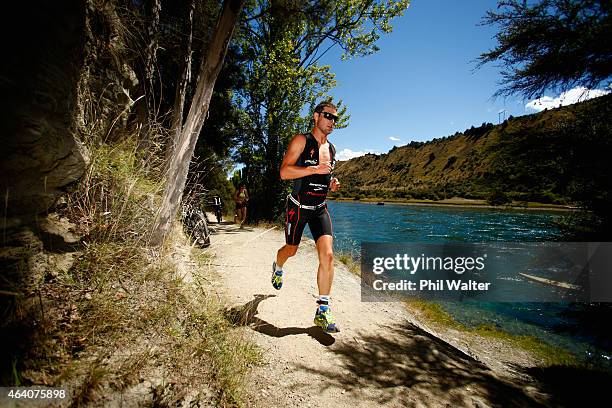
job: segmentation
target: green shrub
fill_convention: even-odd
[[[490,205],[495,205],[493,206],[509,204],[511,201],[510,197],[506,193],[501,190],[493,190],[487,198],[487,203]]]

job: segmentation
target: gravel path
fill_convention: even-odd
[[[401,303],[388,302],[372,303],[361,302],[359,278],[352,274],[342,265],[336,265],[331,305],[342,332],[332,336],[324,333],[312,323],[316,306],[316,272],[318,261],[312,240],[303,239],[298,254],[287,262],[283,289],[275,291],[270,284],[271,264],[278,249],[285,241],[280,229],[240,228],[232,224],[216,225],[210,250],[215,256],[212,262],[219,273],[221,291],[230,303],[233,314],[264,352],[264,364],[253,369],[250,377],[248,406],[259,407],[309,406],[314,407],[370,407],[374,405],[389,407],[435,407],[540,406],[547,397],[533,388],[528,378],[506,375],[502,367],[481,363],[488,358],[475,359],[430,330],[424,330]]]

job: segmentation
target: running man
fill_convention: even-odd
[[[283,283],[283,266],[288,258],[296,254],[305,225],[308,224],[316,244],[319,262],[317,276],[319,295],[314,323],[328,333],[335,333],[340,331],[330,311],[330,293],[334,275],[333,258],[333,242],[332,225],[325,200],[328,190],[337,191],[340,187],[339,181],[331,175],[335,158],[335,148],[328,140],[328,136],[333,130],[338,119],[336,106],[329,102],[321,102],[315,109],[313,115],[314,125],[310,134],[298,134],[291,140],[282,162],[279,176],[284,180],[294,180],[293,192],[287,197],[285,234],[286,244],[278,250],[276,260],[272,266],[272,286],[279,291]]]

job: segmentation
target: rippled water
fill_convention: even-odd
[[[511,241],[553,241],[558,239],[560,231],[553,223],[562,216],[559,212],[502,210],[498,209],[389,204],[378,206],[374,204],[345,202],[329,202],[329,208],[333,223],[336,249],[359,251],[361,241],[382,242],[413,242],[432,243],[453,241],[472,242]]]
[[[520,210],[387,204],[380,206],[368,203],[350,202],[329,202],[329,210],[332,217],[334,234],[334,248],[358,256],[362,242],[408,242],[437,243],[453,241],[464,242],[516,241],[523,242],[546,241],[559,241],[562,233],[556,225],[564,215],[560,212],[546,211]],[[607,332],[602,323],[596,321],[588,327],[579,326],[578,316],[582,316],[580,322],[584,321],[584,305],[572,305],[557,303],[447,302],[438,303],[457,320],[469,326],[489,324],[514,334],[535,336],[551,344],[563,347],[573,352],[580,358],[607,368],[611,368],[609,352],[612,348]]]

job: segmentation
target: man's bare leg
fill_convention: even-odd
[[[285,245],[280,249],[278,250],[276,260],[271,267],[273,268],[271,280],[272,285],[276,290],[280,290],[282,288],[283,280],[283,274],[282,267],[288,258],[294,255],[297,251],[299,245]]]
[[[319,291],[319,295],[330,295],[334,275],[333,258],[333,237],[329,235],[323,235],[317,240],[316,245],[319,261],[319,265],[317,273],[317,282]]]
[[[277,253],[276,262],[279,268],[283,268],[282,267],[289,257],[291,257],[295,255],[297,251],[298,247],[298,245],[285,245],[279,249]]]
[[[318,306],[315,316],[314,323],[328,333],[336,333],[340,331],[338,326],[335,322],[331,313],[329,305],[330,299],[330,294],[334,276],[333,255],[333,238],[329,235],[323,235],[317,240],[316,244],[319,260],[319,265],[317,273],[317,282],[319,290],[319,297],[317,302]]]

